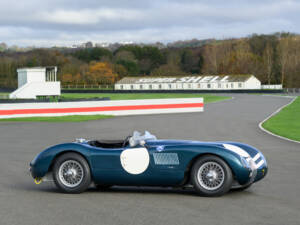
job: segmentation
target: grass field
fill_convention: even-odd
[[[219,96],[208,94],[196,94],[190,93],[186,94],[168,93],[141,93],[127,94],[115,93],[117,94],[112,93],[106,94],[108,93],[64,93],[61,97],[66,99],[87,98],[95,98],[110,97],[111,100],[125,100],[144,99],[148,99],[171,98],[187,98],[204,97],[204,103],[208,103],[220,101],[232,98],[231,97]],[[20,121],[29,122],[76,122],[92,120],[96,120],[110,118],[113,116],[97,115],[79,115],[77,116],[73,116],[51,117],[28,117],[20,118],[0,119],[0,121],[7,121],[22,122]]]
[[[123,93],[71,93],[64,93],[60,96],[65,99],[86,98],[97,98],[108,97],[112,100],[125,100],[146,99],[150,99],[171,98],[190,98],[203,97],[205,103],[209,103],[214,102],[230,99],[231,97],[220,96],[208,94],[204,94],[184,93]]]
[[[0,92],[0,99],[3,98],[7,98],[9,94],[10,93]]]
[[[300,141],[300,97],[298,97],[292,104],[288,106],[283,109],[277,114],[265,122],[264,122],[262,126],[273,133],[290,139]]]

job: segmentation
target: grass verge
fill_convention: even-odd
[[[204,103],[208,103],[220,101],[228,99],[231,99],[231,97],[207,94],[183,93],[65,93],[61,95],[61,97],[66,99],[87,98],[99,98],[108,97],[112,100],[126,100],[147,99],[151,99],[172,98],[196,98],[203,97],[204,99]]]
[[[9,95],[9,93],[4,92],[0,92],[0,99],[3,98],[7,98]]]
[[[114,117],[110,115],[72,115],[70,116],[49,117],[24,117],[16,118],[0,119],[0,122],[6,121],[23,122],[79,122],[93,120],[97,120],[109,118],[110,118]]]
[[[293,103],[288,106],[284,108],[278,113],[262,124],[263,127],[271,132],[280,136],[288,138],[293,140],[300,141],[300,97],[297,97],[297,98]]]

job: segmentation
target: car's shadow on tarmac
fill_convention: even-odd
[[[124,186],[114,186],[108,189],[103,190],[95,188],[96,187],[92,186],[83,193],[84,194],[133,194],[154,195],[152,194],[158,195],[162,194],[175,195],[188,196],[203,197],[207,197],[198,194],[191,188],[183,188],[161,187],[146,187]],[[27,184],[17,185],[13,187],[17,189],[21,189],[25,191],[41,193],[56,194],[64,194],[59,189],[55,187],[54,183],[49,182],[45,184],[38,185],[26,183]],[[224,195],[233,197],[249,195],[255,195],[255,193],[250,190],[245,191],[241,191],[233,189]]]
[[[189,196],[194,196],[205,197],[207,196],[200,195],[195,192],[193,188],[180,188],[164,187],[166,188],[160,187],[131,187],[115,186],[111,188],[106,190],[100,190],[95,188],[91,188],[87,190],[87,192],[94,193],[100,192],[103,193],[130,193],[139,194],[137,193],[146,194],[177,194]],[[250,195],[254,194],[253,192],[249,191],[241,191],[234,189],[233,189],[224,195],[230,196],[245,195]]]

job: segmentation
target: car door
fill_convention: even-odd
[[[162,155],[163,152],[156,148],[152,148],[148,146],[140,146],[132,147],[128,146],[120,149],[97,149],[91,153],[93,168],[93,174],[95,182],[100,183],[114,185],[148,185],[157,186],[172,185],[178,183],[182,177],[177,172],[175,159],[171,160],[168,157],[173,157],[176,155]],[[163,161],[168,160],[170,161]]]
[[[174,185],[179,184],[183,181],[184,177],[184,170],[181,166],[180,163],[180,159],[179,155],[176,150],[175,150],[171,147],[160,145],[162,146],[156,146],[148,147],[148,149],[150,157],[150,163],[151,173],[152,173],[155,180],[162,185]]]

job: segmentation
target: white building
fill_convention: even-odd
[[[61,93],[60,83],[57,79],[57,67],[36,67],[32,68],[21,68],[17,70],[18,74],[18,88],[8,96],[12,99],[20,98],[23,99],[35,99],[39,96],[59,96]]]
[[[115,90],[238,90],[261,89],[261,83],[255,76],[251,75],[224,75],[220,76],[214,75],[204,75],[202,76],[195,76],[173,77],[126,77],[122,79],[115,84]]]

